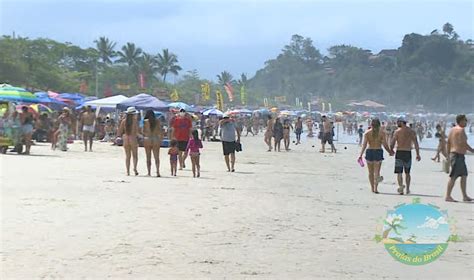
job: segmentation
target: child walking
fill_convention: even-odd
[[[176,176],[177,169],[178,155],[178,149],[177,147],[178,143],[176,140],[172,140],[170,143],[170,147],[168,153],[170,156],[171,175],[172,176]]]
[[[199,138],[198,132],[197,130],[193,130],[192,132],[192,136],[188,142],[188,144],[186,149],[186,153],[189,153],[189,155],[191,159],[192,165],[193,177],[200,177],[200,153],[199,149],[203,147],[202,142]]]

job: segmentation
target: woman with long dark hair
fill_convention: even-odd
[[[152,110],[148,110],[145,115],[144,122],[143,130],[144,140],[144,146],[146,154],[147,168],[148,172],[148,176],[151,176],[151,163],[152,153],[155,160],[156,171],[157,177],[161,177],[159,169],[160,163],[159,156],[161,143],[163,138],[161,125],[160,120],[156,118],[154,113]]]
[[[129,107],[126,112],[126,116],[121,122],[118,131],[117,135],[122,136],[123,142],[123,146],[125,151],[126,157],[126,166],[127,176],[131,175],[130,174],[130,160],[133,155],[134,172],[136,177],[138,174],[137,168],[138,158],[138,143],[137,139],[138,131],[138,122],[136,116],[137,112],[134,107]]]
[[[362,149],[360,154],[359,161],[362,161],[362,157],[365,151],[366,153],[365,159],[367,163],[369,175],[369,180],[371,187],[373,193],[378,193],[378,184],[384,179],[380,174],[381,165],[383,160],[383,153],[382,144],[391,157],[393,153],[389,147],[386,140],[386,136],[384,131],[380,129],[381,124],[379,119],[376,118],[371,121],[371,128],[366,131],[363,142]]]
[[[280,152],[281,141],[283,138],[283,126],[280,120],[280,118],[276,118],[273,127],[274,146],[274,151],[276,151]]]

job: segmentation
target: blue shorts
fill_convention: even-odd
[[[25,134],[31,134],[33,131],[33,125],[31,124],[24,124],[23,126],[22,124],[21,130],[22,128],[22,133]]]
[[[383,150],[381,149],[367,149],[365,158],[367,162],[375,162],[382,161],[384,160],[383,155]]]

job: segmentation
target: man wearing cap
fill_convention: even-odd
[[[467,151],[474,153],[474,148],[470,147],[467,141],[467,136],[464,129],[467,124],[467,119],[465,115],[458,115],[456,118],[457,126],[452,128],[448,136],[447,147],[448,154],[447,159],[451,166],[451,171],[449,175],[450,179],[447,186],[447,191],[445,200],[449,202],[456,202],[451,195],[454,185],[458,177],[461,177],[461,189],[463,197],[463,201],[473,201],[467,194],[466,188],[468,171],[465,161],[465,155]]]
[[[240,132],[236,125],[234,120],[230,118],[228,114],[224,114],[223,119],[220,121],[221,135],[220,135],[223,148],[224,157],[228,172],[234,172],[236,146],[240,141]],[[230,160],[228,159],[230,155]]]
[[[411,177],[410,173],[412,160],[412,155],[411,151],[413,146],[415,146],[416,154],[416,160],[420,161],[421,159],[419,151],[419,146],[416,134],[411,128],[407,127],[407,121],[400,117],[397,121],[398,128],[395,132],[391,140],[390,148],[392,152],[396,144],[395,163],[395,171],[394,171],[397,175],[398,187],[399,185],[398,192],[399,194],[403,195],[404,191],[405,185],[403,185],[403,177],[402,173],[405,172],[405,181],[407,190],[405,194],[410,194],[410,187]]]
[[[87,143],[89,140],[89,151],[92,152],[93,136],[94,138],[95,130],[95,115],[92,111],[91,105],[87,105],[85,110],[82,114],[80,119],[80,123],[82,127],[82,137],[85,147],[85,151],[87,151]]]
[[[186,154],[185,152],[188,144],[188,140],[190,139],[192,127],[192,122],[190,117],[186,113],[184,109],[181,109],[177,116],[173,119],[171,124],[172,128],[172,139],[177,140],[178,144],[178,155],[179,159],[180,169],[181,171],[185,166]]]

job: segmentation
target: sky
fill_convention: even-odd
[[[416,236],[416,243],[423,244],[444,243],[448,240],[450,233],[449,225],[446,218],[436,209],[420,203],[421,204],[409,204],[398,208],[394,211],[392,213],[396,215],[401,215],[402,219],[402,225],[407,229],[399,229],[400,236],[399,236],[393,231],[389,232],[389,237],[401,237],[404,240],[408,240],[412,234]]]
[[[377,52],[383,49],[399,47],[403,36],[408,33],[428,34],[435,29],[441,30],[444,23],[450,22],[462,39],[473,38],[473,1],[414,0],[410,1],[366,0],[362,1],[350,0],[313,0],[277,0],[271,1],[229,0],[213,1],[183,0],[179,1],[139,0],[98,0],[94,1],[52,0],[0,0],[0,34],[9,36],[14,32],[18,35],[31,38],[45,37],[86,47],[94,46],[93,41],[101,36],[106,36],[121,46],[128,42],[133,42],[149,53],[156,54],[165,48],[178,55],[179,63],[185,71],[196,69],[201,77],[214,80],[217,74],[225,70],[237,77],[244,73],[251,77],[264,66],[265,61],[276,57],[294,33],[312,39],[316,48],[325,54],[330,46],[338,44],[348,44]]]

